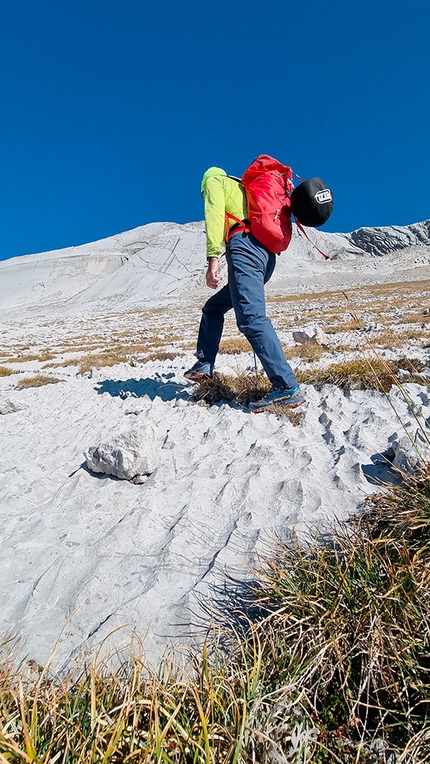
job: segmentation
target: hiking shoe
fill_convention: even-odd
[[[258,413],[266,411],[270,411],[279,406],[283,406],[289,408],[293,408],[301,405],[305,402],[305,398],[298,385],[292,388],[274,389],[261,400],[252,402],[249,403],[249,410],[254,413]]]
[[[192,368],[184,373],[184,377],[192,381],[200,381],[214,377],[213,376],[213,366],[211,363],[203,361],[197,361]]]

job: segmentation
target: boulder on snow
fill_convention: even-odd
[[[155,430],[152,425],[148,425],[143,429],[134,429],[119,435],[106,442],[91,446],[84,454],[88,469],[94,472],[112,475],[120,479],[131,480],[137,483],[144,483],[144,477],[151,475],[158,463],[158,458],[155,446]]]

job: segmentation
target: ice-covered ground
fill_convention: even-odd
[[[430,396],[426,385],[405,384],[409,402],[397,387],[389,394],[357,390],[348,396],[332,385],[319,390],[306,386],[307,403],[298,425],[270,414],[252,415],[239,405],[220,403],[208,408],[192,400],[193,387],[182,374],[194,361],[192,348],[201,306],[209,293],[204,286],[204,233],[202,224],[146,226],[108,240],[65,251],[28,256],[0,263],[1,365],[15,372],[0,378],[0,432],[2,451],[0,474],[1,553],[0,636],[16,636],[23,655],[44,664],[59,638],[62,644],[57,657],[60,664],[85,649],[91,649],[120,626],[113,641],[127,640],[134,629],[143,638],[149,661],[156,661],[169,642],[192,643],[202,632],[222,590],[233,586],[232,579],[250,578],[259,555],[269,552],[277,537],[300,533],[354,514],[383,471],[379,456],[406,427],[415,432],[417,412],[422,421],[430,417]],[[392,229],[395,242],[400,236],[401,248],[382,255],[347,252],[342,260],[340,246],[350,247],[352,235],[314,234],[319,245],[338,259],[326,262],[301,240],[279,259],[276,277],[268,288],[279,325],[293,322],[275,296],[295,295],[294,313],[300,327],[312,297],[362,285],[413,282],[418,292],[430,276],[430,246],[416,241],[416,231]],[[82,453],[93,445],[130,431],[142,431],[150,423],[154,429],[158,466],[143,485],[89,472]],[[101,350],[121,344],[121,334],[143,336],[175,349],[169,337],[173,330],[178,338],[188,335],[190,345],[162,360],[134,360],[80,374],[68,361],[92,343]],[[55,376],[61,382],[19,391],[17,381],[37,373]],[[219,357],[220,366],[245,369],[254,364],[250,353]],[[414,351],[426,364],[429,351],[421,346]],[[417,223],[420,236],[429,228]]]

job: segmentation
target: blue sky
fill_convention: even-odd
[[[362,226],[409,224],[430,218],[430,44],[430,4],[428,0],[331,0],[303,0],[295,3],[284,0],[163,0],[0,0],[0,259],[86,243],[154,221],[186,222],[203,219],[200,176],[212,164],[238,176],[259,153],[267,153],[290,165],[301,176],[321,175],[334,191],[335,209],[324,231],[349,231]]]

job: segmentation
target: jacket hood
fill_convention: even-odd
[[[201,192],[203,196],[204,194],[207,180],[211,177],[216,176],[226,176],[227,174],[223,169],[216,167],[210,167],[204,174],[202,179],[201,186]]]

